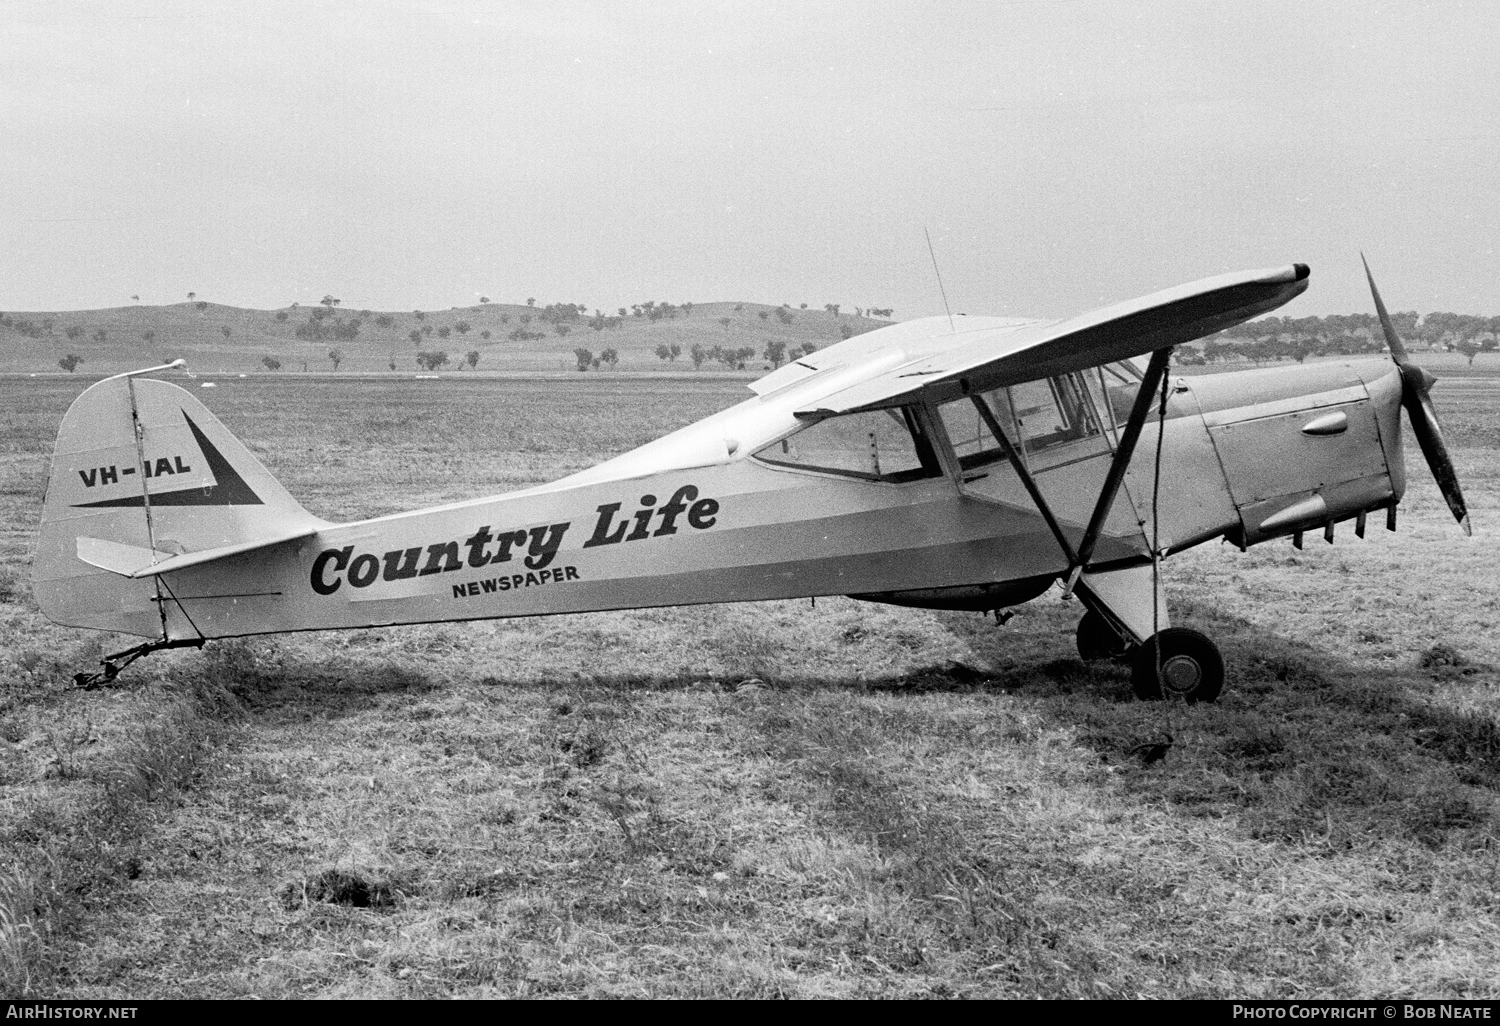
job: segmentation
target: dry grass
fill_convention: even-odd
[[[16,868],[9,871],[0,871],[0,993],[23,997],[31,992],[33,967],[40,961],[40,939],[34,920],[37,905],[36,882],[22,869]]]
[[[1076,608],[1044,596],[1001,629],[976,616],[891,609],[838,600],[663,610],[274,638],[154,657],[129,671],[129,688],[99,695],[62,690],[58,675],[89,658],[93,644],[41,622],[23,587],[0,607],[0,751],[0,866],[0,978],[5,992],[95,997],[366,996],[1495,996],[1500,969],[1496,835],[1500,771],[1493,620],[1500,594],[1495,450],[1486,447],[1488,391],[1444,408],[1480,536],[1466,543],[1417,473],[1400,534],[1239,552],[1200,549],[1170,563],[1179,618],[1219,638],[1234,678],[1221,703],[1188,709],[1133,702],[1123,670],[1079,664],[1071,650]],[[737,396],[705,386],[665,402],[672,385],[548,396],[497,382],[469,384],[461,404],[431,392],[381,393],[379,418],[339,437],[321,409],[374,407],[361,385],[326,385],[336,391],[220,389],[213,405],[315,509],[371,511],[450,497],[454,483],[439,454],[459,451],[482,480],[552,477],[536,436],[590,461],[636,441],[629,427],[591,425],[590,406],[638,407],[656,430]],[[20,582],[47,440],[65,397],[59,390],[10,422],[5,565]],[[1176,742],[1165,761],[1145,768],[1130,750],[1170,730]],[[331,435],[342,467],[322,477],[310,440]]]

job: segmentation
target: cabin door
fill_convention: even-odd
[[[1003,387],[939,406],[939,414],[960,469],[959,488],[964,495],[985,502],[1029,510],[1040,520],[1044,519],[1020,472],[1025,469],[1074,551],[1082,538],[1106,478],[1120,430],[1139,387],[1139,378],[1129,376],[1129,365],[1112,365]],[[1118,493],[1095,552],[1095,563],[1137,557],[1148,552],[1137,512],[1124,488]],[[1048,529],[1047,536],[1059,570],[1067,569],[1068,559]],[[995,437],[996,427],[1004,434],[1008,447]]]

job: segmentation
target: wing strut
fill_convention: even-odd
[[[1004,452],[1055,538],[1071,566],[1078,562],[1076,554],[1051,509],[1028,470],[1020,454],[1011,443],[989,406],[979,394],[970,397],[988,428],[999,442]]]
[[[1069,594],[1091,558],[1106,519],[1113,505],[1154,399],[1168,368],[1173,346],[1155,350],[1149,363],[1130,414],[1099,495],[1093,514],[1078,548],[1064,593]],[[1151,516],[1156,517],[1157,513],[1154,508]]]

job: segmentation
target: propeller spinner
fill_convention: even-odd
[[[1467,535],[1472,535],[1472,528],[1466,506],[1453,464],[1447,449],[1429,392],[1436,379],[1428,372],[1411,362],[1405,346],[1396,332],[1373,279],[1367,262],[1361,254],[1377,313],[1394,362],[1398,367],[1402,380],[1402,401],[1418,443],[1448,506]]]

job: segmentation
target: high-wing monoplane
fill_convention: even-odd
[[[1138,695],[1212,701],[1224,685],[1224,661],[1209,637],[1170,624],[1159,573],[1162,558],[1216,538],[1248,546],[1352,521],[1362,537],[1369,514],[1383,512],[1391,530],[1406,486],[1399,411],[1403,408],[1453,514],[1468,531],[1468,514],[1428,395],[1433,379],[1409,360],[1371,279],[1370,286],[1395,364],[1331,362],[1185,378],[1169,372],[1173,348],[1279,307],[1307,289],[1309,268],[1299,265],[1218,276],[1059,322],[941,315],[892,325],[806,355],[754,382],[746,401],[579,474],[513,493],[340,525],[311,516],[203,405],[182,388],[150,376],[176,364],[106,378],[84,391],[65,415],[55,449],[34,566],[35,595],[45,616],[63,624],[143,636],[147,642],[105,658],[100,680],[147,652],[254,634],[832,595],[931,608],[995,611],[1033,599],[1060,581],[1085,607],[1076,640],[1083,657],[1130,659]]]

